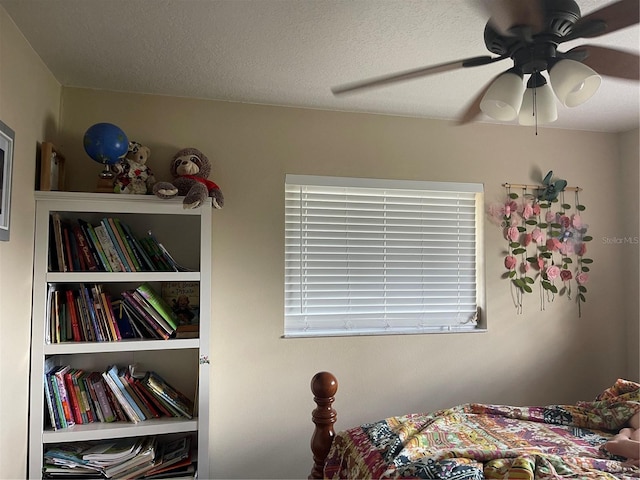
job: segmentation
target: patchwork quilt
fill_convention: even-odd
[[[590,402],[580,402],[575,405],[553,405],[538,407],[521,407],[498,405],[466,404],[430,413],[393,417],[347,430],[336,435],[325,465],[325,479],[410,478],[461,480],[494,479],[623,479],[640,478],[640,468],[625,463],[625,459],[613,456],[603,449],[603,444],[623,427],[636,412],[640,411],[640,384],[621,379]]]

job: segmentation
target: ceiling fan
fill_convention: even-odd
[[[520,124],[530,125],[553,122],[557,117],[554,94],[564,106],[573,107],[584,103],[595,93],[601,82],[600,75],[639,81],[640,58],[637,54],[605,47],[585,44],[566,51],[559,50],[561,43],[582,38],[594,38],[639,23],[639,0],[619,0],[582,17],[575,0],[483,0],[491,16],[484,29],[484,42],[488,50],[498,56],[477,56],[414,69],[343,85],[332,88],[334,94],[339,95],[463,68],[477,67],[508,59],[513,60],[513,67],[491,79],[480,91],[458,118],[458,124],[470,123],[483,112],[496,120],[509,121],[518,118]],[[543,74],[546,70],[550,85]],[[529,79],[524,82],[525,74]]]

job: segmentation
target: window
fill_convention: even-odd
[[[287,175],[285,189],[285,337],[474,331],[482,325],[479,314],[484,304],[482,262],[482,184],[427,182]]]

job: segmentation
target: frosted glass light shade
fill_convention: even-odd
[[[499,76],[492,84],[487,91],[480,103],[480,109],[486,114],[492,118],[501,121],[509,121],[516,118],[522,101],[522,97],[525,87],[521,76],[511,71],[507,71]]]
[[[564,106],[569,107],[575,107],[585,102],[595,94],[601,83],[601,78],[594,70],[582,63],[574,60],[564,59],[555,64],[549,71],[550,82],[557,97]]]
[[[535,88],[527,88],[523,96],[523,99],[519,114],[519,124],[529,126],[537,124],[539,125],[554,122],[557,118],[557,109],[552,89],[546,83]],[[535,107],[535,116],[534,113],[534,105]]]

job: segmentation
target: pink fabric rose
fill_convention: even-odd
[[[529,245],[531,243],[532,239],[532,234],[530,233],[526,233],[524,236],[523,234],[522,243],[525,247]]]
[[[533,209],[531,205],[527,203],[527,204],[524,205],[523,209],[522,216],[525,220],[529,218],[534,214]]]
[[[540,214],[541,209],[539,204],[537,203],[536,203],[532,206],[533,212],[533,214],[537,216],[538,215]]]
[[[586,243],[581,243],[579,247],[578,248],[577,255],[579,256],[583,256],[586,252],[587,250]]]
[[[570,218],[564,215],[560,217],[558,223],[565,229],[569,228],[570,224],[571,226],[571,222]]]
[[[580,229],[582,226],[582,220],[580,215],[578,214],[573,214],[571,218],[571,222],[572,226],[576,229]]]
[[[505,257],[504,262],[505,267],[509,270],[513,270],[517,263],[516,257],[509,255]]]
[[[545,221],[548,223],[552,223],[555,221],[556,215],[555,213],[549,210],[548,210],[545,215]]]
[[[541,229],[537,227],[533,229],[531,233],[533,241],[539,244],[543,243],[544,241],[544,235]]]
[[[512,201],[508,201],[505,204],[504,210],[506,218],[512,216],[510,215],[517,212],[517,208],[518,208],[517,204],[515,201],[511,200]]]
[[[538,269],[542,270],[544,268],[545,262],[543,257],[538,257],[537,261],[537,265]]]
[[[557,241],[559,240],[555,238],[551,238],[546,241],[546,246],[549,251],[554,251],[559,249],[561,245],[561,242]]]
[[[582,285],[587,283],[589,279],[589,277],[588,273],[584,272],[581,272],[576,275],[576,280],[578,284]]]
[[[561,244],[559,248],[560,253],[561,253],[566,256],[570,255],[574,253],[575,247],[574,243],[572,240],[568,240],[564,242],[561,242]]]
[[[560,277],[562,281],[567,281],[572,279],[573,277],[571,271],[564,269],[560,271]]]
[[[512,226],[507,229],[507,233],[506,235],[509,240],[513,242],[517,241],[519,237],[520,233],[517,227],[513,226]]]
[[[559,277],[561,273],[559,267],[552,265],[553,266],[549,266],[546,270],[546,274],[548,281],[552,281]]]

